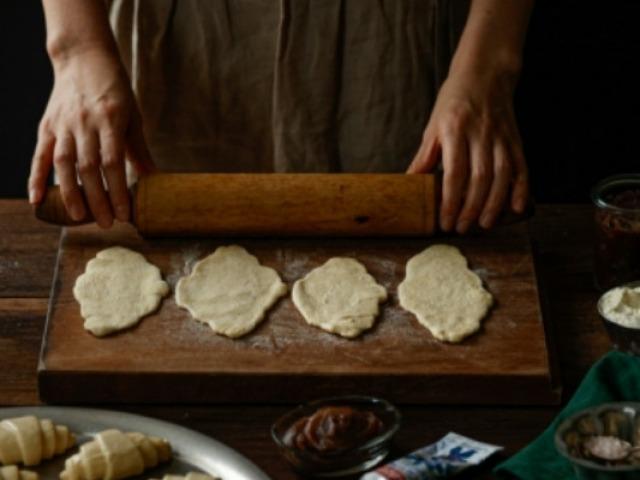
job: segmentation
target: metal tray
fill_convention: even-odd
[[[135,431],[165,438],[170,441],[174,453],[173,461],[146,472],[133,480],[146,480],[152,478],[159,478],[168,473],[178,474],[190,471],[199,471],[218,476],[225,480],[271,480],[268,476],[246,458],[225,445],[209,437],[183,427],[163,421],[133,414],[104,410],[67,407],[17,407],[13,408],[0,408],[0,420],[18,416],[33,415],[66,425],[78,436],[78,445],[91,439],[91,435],[109,428],[115,428],[125,431]],[[39,473],[42,480],[58,480],[66,458],[77,450],[74,449],[65,454],[30,469]]]

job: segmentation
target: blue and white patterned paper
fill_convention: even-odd
[[[429,445],[393,462],[364,475],[360,480],[426,480],[447,478],[461,472],[467,468],[477,465],[502,448],[497,446],[476,441],[458,434],[451,432],[436,443]]]

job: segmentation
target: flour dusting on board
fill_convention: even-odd
[[[475,273],[486,283],[487,279],[493,274],[486,268],[480,267],[476,268],[474,268],[471,270]]]
[[[311,263],[308,255],[301,253],[292,254],[285,250],[278,250],[279,257],[283,259],[284,268],[281,273],[285,282],[293,282],[303,277],[314,267]]]
[[[165,280],[174,288],[179,279],[189,274],[201,255],[203,250],[200,244],[198,243],[192,245],[188,245],[178,252],[171,255],[170,262],[170,271]]]
[[[395,352],[419,350],[426,348],[437,351],[442,350],[450,358],[465,358],[470,350],[464,345],[453,348],[437,341],[421,326],[413,316],[398,305],[397,284],[404,275],[404,263],[380,250],[357,252],[349,248],[323,248],[301,249],[284,246],[273,248],[270,259],[262,249],[247,245],[248,250],[262,261],[274,267],[290,288],[296,280],[301,278],[333,256],[354,258],[362,263],[377,282],[385,287],[390,295],[388,301],[381,306],[381,311],[372,329],[356,339],[348,340],[308,325],[302,318],[289,297],[285,297],[266,313],[266,317],[254,331],[240,338],[231,339],[215,334],[207,325],[192,318],[188,312],[175,306],[173,297],[165,302],[165,311],[170,310],[174,321],[167,325],[171,338],[186,349],[228,349],[240,353],[248,350],[261,351],[268,355],[287,355],[289,350],[297,352],[311,344],[320,351],[331,352],[351,364],[380,366],[395,358]],[[195,263],[216,247],[204,241],[186,245],[171,255],[167,281],[174,287],[180,278],[190,273]],[[495,276],[490,267],[480,266],[473,269],[487,284]],[[369,351],[376,351],[377,355],[370,355]],[[306,360],[298,358],[301,365]]]
[[[0,261],[0,274],[4,274],[11,271],[12,270],[18,270],[20,267],[20,262],[16,260],[8,260],[4,259]]]

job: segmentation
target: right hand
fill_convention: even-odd
[[[109,228],[115,218],[121,221],[128,221],[131,211],[125,171],[125,154],[140,175],[155,169],[143,135],[141,119],[128,78],[118,58],[102,51],[88,50],[54,62],[54,87],[39,127],[37,144],[33,158],[28,186],[30,203],[38,205],[43,199],[50,170],[54,166],[58,176],[62,201],[73,220],[83,220],[89,208],[100,227]],[[86,203],[78,184],[78,175],[84,188]],[[103,175],[108,188],[104,188]]]

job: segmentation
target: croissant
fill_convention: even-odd
[[[176,475],[168,474],[163,477],[162,480],[221,480],[219,477],[197,472],[190,472],[184,475]],[[155,480],[154,478],[150,480]]]
[[[134,432],[124,433],[115,429],[110,429],[97,434],[93,440],[82,445],[79,452],[66,460],[64,470],[60,475],[61,480],[118,480],[141,474],[146,469],[155,467],[162,462],[168,461],[171,457],[171,447],[167,440]]]
[[[18,467],[14,465],[0,467],[0,480],[38,480],[39,477],[37,473],[31,471],[23,470],[18,469]]]
[[[75,444],[75,437],[66,426],[54,424],[50,419],[39,419],[33,416],[6,419],[0,422],[0,464],[9,465],[21,463],[27,466],[32,466],[40,464],[42,460],[46,460],[65,452]]]

